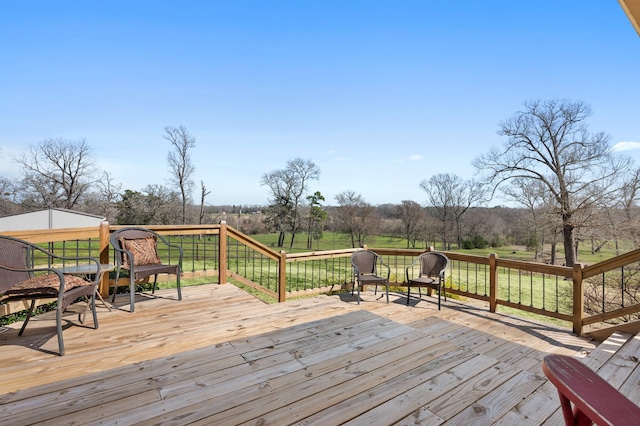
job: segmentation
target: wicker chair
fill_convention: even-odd
[[[351,255],[351,261],[354,271],[354,287],[357,287],[357,302],[360,303],[360,291],[362,286],[372,284],[376,285],[374,294],[377,294],[377,285],[386,285],[386,295],[387,303],[389,303],[389,284],[390,268],[382,260],[381,256],[370,250],[358,250]],[[386,274],[378,275],[380,269],[386,271]]]
[[[93,313],[94,328],[98,329],[98,322],[95,305],[95,297],[100,275],[100,264],[97,259],[90,257],[67,257],[55,255],[29,242],[6,236],[0,236],[0,303],[6,303],[16,301],[31,301],[28,314],[18,334],[22,335],[33,313],[37,299],[57,298],[56,315],[56,329],[60,356],[64,355],[64,345],[62,333],[62,314],[71,303],[84,296],[88,298],[88,305]],[[93,275],[93,280],[89,281],[77,276],[64,274],[64,267],[52,267],[57,264],[66,265],[89,265],[98,272]],[[87,309],[78,315],[78,319],[81,324]]]
[[[445,272],[449,263],[448,257],[441,253],[435,252],[426,252],[417,257],[411,265],[407,267],[405,272],[406,278],[405,282],[408,290],[407,297],[407,305],[409,305],[411,287],[417,287],[419,290],[419,296],[422,297],[421,288],[426,287],[430,289],[434,289],[438,291],[438,309],[441,310],[441,295],[443,292],[442,286],[444,282]],[[446,292],[444,296],[446,303]]]
[[[135,281],[154,276],[152,293],[156,291],[157,278],[158,274],[176,274],[178,300],[182,300],[180,282],[183,254],[181,246],[171,243],[161,235],[151,230],[138,227],[127,227],[115,231],[109,239],[116,252],[116,271],[115,286],[113,293],[112,302],[115,301],[121,268],[129,271],[130,302],[130,312],[134,312],[135,294],[136,289]],[[158,241],[177,252],[178,264],[165,264],[160,260],[157,249]]]

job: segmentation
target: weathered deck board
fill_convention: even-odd
[[[407,307],[403,296],[393,296],[390,305],[365,291],[360,306],[349,295],[317,297],[268,306],[230,285],[209,285],[184,289],[184,301],[177,302],[170,291],[166,299],[139,297],[135,313],[99,308],[100,329],[71,326],[64,331],[67,354],[60,358],[45,351],[55,351],[56,343],[50,320],[39,318],[24,338],[18,338],[15,324],[0,335],[0,347],[4,361],[0,386],[0,424],[223,424],[353,424],[539,424],[552,419],[558,406],[555,391],[540,372],[540,362],[546,353],[558,352],[574,355],[590,344],[556,328],[494,314],[457,302],[447,302],[439,312],[434,303],[423,302]],[[633,368],[633,340],[620,341],[620,347],[629,344],[619,361],[629,378],[640,374]],[[606,366],[607,350],[594,350],[596,361]],[[609,373],[624,386],[623,374]],[[118,303],[126,306],[126,295]]]

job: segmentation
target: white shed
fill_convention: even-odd
[[[70,210],[55,208],[45,210],[8,216],[0,218],[0,232],[5,231],[18,231],[44,229],[86,227],[99,226],[102,221],[107,220],[103,217]]]

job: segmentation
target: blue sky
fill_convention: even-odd
[[[87,139],[99,164],[127,189],[138,190],[149,184],[167,184],[167,156],[170,146],[162,137],[164,127],[184,125],[197,140],[192,153],[197,201],[200,180],[212,191],[207,200],[208,204],[266,205],[270,193],[260,182],[262,174],[286,167],[286,161],[298,157],[314,161],[322,172],[310,189],[322,191],[328,205],[335,204],[335,194],[352,189],[373,205],[411,200],[424,204],[426,197],[418,183],[438,173],[453,173],[465,179],[474,178],[472,159],[505,141],[497,135],[498,124],[520,110],[526,100],[565,98],[590,104],[594,113],[588,122],[590,130],[609,133],[612,145],[629,141],[627,152],[640,165],[640,39],[616,0],[586,0],[336,1],[155,1],[0,1],[0,38],[2,58],[0,73],[0,175],[18,178],[19,171],[11,159],[27,147],[49,138]]]

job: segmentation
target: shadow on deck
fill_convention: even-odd
[[[430,300],[406,307],[404,295],[395,295],[389,305],[369,292],[363,293],[363,302],[358,306],[350,295],[317,297],[267,306],[232,285],[208,285],[183,289],[183,302],[173,300],[175,291],[166,292],[167,298],[139,298],[134,315],[127,312],[127,294],[115,302],[124,308],[111,311],[99,306],[99,330],[71,325],[64,330],[67,353],[63,358],[53,355],[57,347],[53,322],[45,316],[34,318],[22,337],[17,337],[18,323],[5,328],[0,337],[2,360],[0,390],[0,424],[234,424],[355,424],[447,424],[559,424],[557,393],[541,372],[541,360],[548,352],[582,356],[593,349],[593,345],[563,329],[495,314],[454,301],[445,303],[441,312]]]

